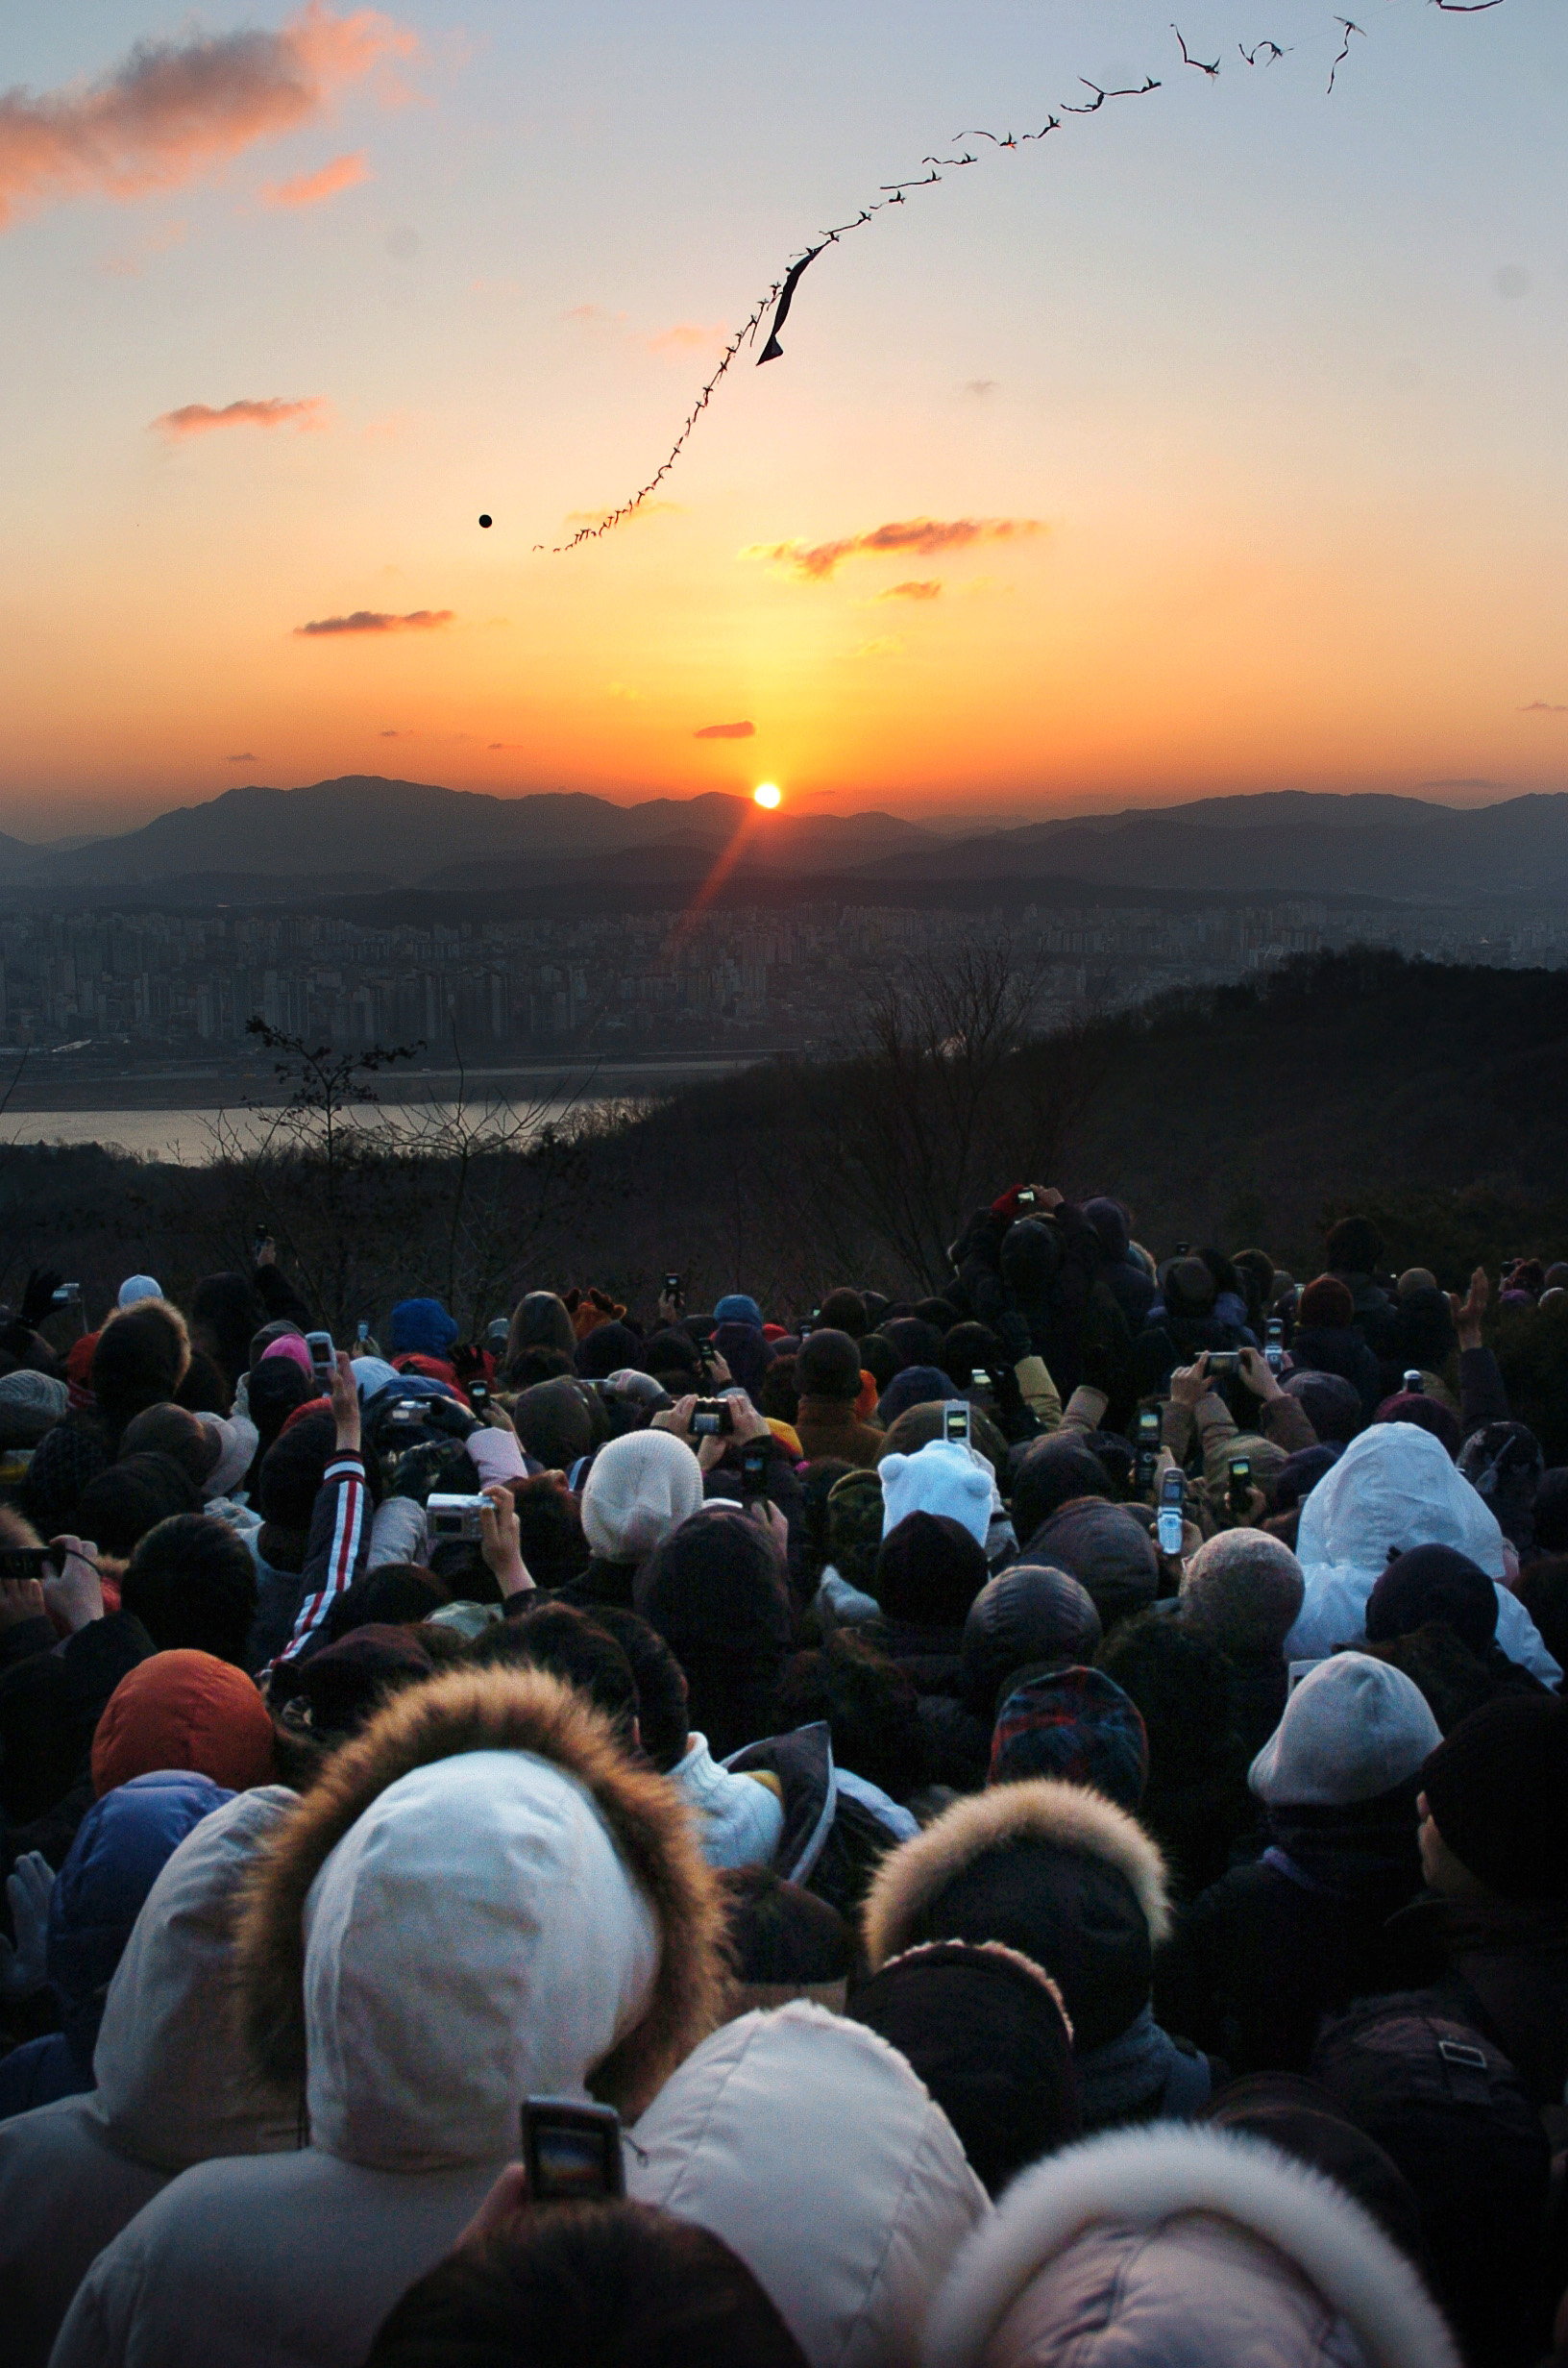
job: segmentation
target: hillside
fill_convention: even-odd
[[[534,877],[556,861],[587,867],[625,851],[650,849],[674,840],[686,866],[710,863],[743,826],[753,830],[760,817],[749,801],[715,793],[688,801],[653,800],[626,808],[582,794],[552,793],[510,799],[379,777],[347,777],[293,790],[238,786],[205,803],[170,811],[136,831],[64,851],[21,849],[19,841],[0,842],[0,877],[66,890],[90,885],[138,885],[202,875],[230,879],[273,876],[294,884],[311,877],[351,876],[368,888],[420,884],[495,886],[496,865],[511,863]],[[889,816],[797,817],[770,818],[769,838],[776,862],[834,869],[883,854],[892,848],[930,844],[929,834]]]
[[[973,1161],[942,1215],[954,1231],[967,1209],[1029,1170],[1076,1197],[1110,1191],[1132,1205],[1140,1238],[1163,1252],[1183,1239],[1231,1249],[1259,1243],[1300,1276],[1317,1270],[1326,1218],[1359,1204],[1381,1213],[1393,1264],[1426,1263],[1458,1287],[1478,1256],[1568,1251],[1568,974],[1438,968],[1363,952],[1302,961],[1254,985],[1183,997],[1009,1056],[986,1092]],[[527,1248],[531,1170],[519,1159],[498,1164],[496,1257],[473,1291],[486,1319],[532,1284],[600,1284],[646,1304],[670,1268],[686,1273],[695,1304],[739,1283],[797,1307],[849,1275],[899,1290],[913,1280],[871,1221],[858,1170],[879,1089],[865,1071],[774,1063],[675,1095],[633,1122],[600,1132],[572,1156],[549,1232]],[[282,1230],[322,1224],[321,1182],[306,1170],[292,1181],[246,1166],[179,1171],[95,1152],[15,1147],[0,1155],[0,1291],[39,1262],[60,1266],[102,1296],[135,1265],[184,1291],[200,1272],[242,1260],[260,1205]],[[403,1159],[353,1203],[353,1254],[370,1303],[446,1284],[451,1177]]]
[[[839,817],[789,806],[765,816],[747,799],[718,793],[621,805],[580,793],[506,798],[378,777],[348,777],[289,790],[251,784],[164,814],[136,831],[80,844],[33,849],[0,835],[0,884],[80,895],[94,888],[168,888],[188,900],[199,883],[236,896],[426,889],[462,893],[535,893],[551,885],[594,891],[603,902],[663,885],[677,896],[692,892],[723,855],[732,882],[798,880],[800,893],[882,900],[924,888],[972,901],[992,885],[999,896],[1139,890],[1162,895],[1346,896],[1468,901],[1484,895],[1554,896],[1568,886],[1568,794],[1529,795],[1464,811],[1416,798],[1275,792],[968,831],[938,831],[880,811]]]

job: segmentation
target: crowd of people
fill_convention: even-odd
[[[1148,1253],[1122,1204],[1016,1185],[964,1225],[941,1294],[900,1300],[845,1284],[808,1312],[730,1291],[698,1314],[674,1274],[641,1315],[600,1288],[534,1289],[470,1342],[437,1298],[411,1295],[332,1342],[274,1248],[175,1297],[135,1273],[94,1330],[41,1271],[0,1320],[0,2354],[12,2368],[1535,2368],[1568,2348],[1568,1486],[1511,1409],[1488,1336],[1494,1303],[1547,1305],[1568,1270],[1521,1260],[1451,1295],[1423,1268],[1390,1274],[1375,1226],[1347,1218],[1304,1283],[1257,1250]]]

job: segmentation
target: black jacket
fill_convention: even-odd
[[[1164,2026],[1223,2056],[1237,2076],[1264,2071],[1305,2072],[1322,2014],[1343,2011],[1353,1999],[1392,1986],[1396,1957],[1384,1927],[1414,1895],[1420,1884],[1413,1788],[1348,1810],[1281,1810],[1270,1818],[1270,1847],[1259,1862],[1232,1868],[1191,1904],[1156,1969],[1156,2009]]]

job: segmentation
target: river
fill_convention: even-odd
[[[237,1132],[242,1142],[259,1144],[277,1114],[276,1106],[175,1099],[171,1093],[167,1107],[95,1107],[19,1111],[13,1106],[0,1115],[0,1146],[99,1143],[153,1159],[192,1166],[208,1164],[218,1154],[217,1122]],[[526,1072],[515,1069],[469,1073],[465,1107],[473,1120],[489,1105],[526,1115],[531,1132],[587,1106],[634,1105],[683,1086],[733,1073],[749,1065],[744,1059],[698,1056],[690,1059],[620,1064],[563,1077],[560,1070]],[[387,1099],[363,1110],[366,1119],[384,1121],[412,1139],[455,1111],[453,1072],[429,1072],[418,1081],[430,1089],[425,1098]]]

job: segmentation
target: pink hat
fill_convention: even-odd
[[[308,1376],[313,1370],[309,1350],[304,1337],[298,1334],[289,1334],[275,1340],[263,1352],[260,1362],[279,1357],[286,1357],[297,1364]]]

